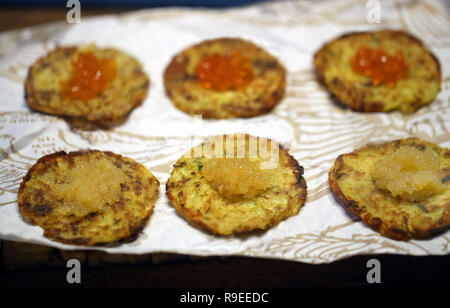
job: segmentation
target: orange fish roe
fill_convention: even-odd
[[[72,69],[73,71],[71,79],[60,82],[61,93],[64,100],[73,100],[78,99],[86,101],[104,92],[110,85],[116,76],[116,64],[114,59],[104,58],[106,59],[97,59],[92,52],[80,52],[76,58],[72,59]]]
[[[386,84],[390,87],[394,87],[396,83],[407,75],[408,71],[408,66],[401,51],[398,51],[395,55],[391,55],[380,49],[375,49],[364,47],[359,49],[355,55],[350,61],[352,68],[354,72],[365,76],[371,79],[374,85],[376,86],[380,84]]]
[[[239,51],[232,51],[225,54],[214,53],[201,59],[197,66],[196,71],[198,79],[204,88],[218,91],[237,90],[243,90],[253,78],[253,73],[250,60],[242,55]]]

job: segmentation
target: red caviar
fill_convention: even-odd
[[[253,78],[253,73],[250,60],[242,55],[239,51],[232,51],[224,54],[214,53],[201,59],[197,65],[196,72],[198,80],[204,88],[218,91],[237,90],[243,90]]]
[[[116,64],[114,59],[107,58],[101,59],[97,59],[95,55],[91,52],[80,52],[76,58],[72,59],[72,69],[73,71],[71,79],[60,82],[61,93],[64,100],[73,100],[77,99],[84,100],[89,100],[102,93],[108,88],[116,76]]]
[[[351,65],[354,72],[365,76],[371,79],[374,85],[376,86],[380,84],[386,84],[390,87],[393,87],[400,80],[406,77],[408,70],[408,66],[401,51],[398,51],[395,55],[391,55],[380,49],[374,49],[365,47],[361,47],[350,61]]]

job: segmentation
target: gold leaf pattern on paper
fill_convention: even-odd
[[[288,75],[285,99],[269,115],[245,120],[230,120],[227,129],[243,123],[264,126],[265,122],[282,124],[285,140],[280,140],[305,169],[305,177],[308,187],[308,200],[298,216],[290,218],[287,223],[299,218],[314,207],[328,206],[343,211],[331,196],[328,184],[328,171],[338,155],[349,152],[370,142],[378,142],[413,136],[419,137],[441,145],[450,143],[450,76],[442,75],[442,89],[436,101],[411,115],[403,115],[397,112],[365,114],[344,109],[337,105],[316,79],[314,72],[310,67],[293,68],[287,63]],[[193,146],[212,134],[220,121],[206,121],[207,131],[187,136],[184,131],[170,135],[164,130],[151,129],[155,110],[163,110],[164,116],[155,120],[156,124],[186,122],[186,131],[192,123],[186,116],[178,113],[161,93],[161,76],[151,76],[152,84],[149,100],[131,114],[128,124],[106,131],[89,131],[71,130],[64,120],[31,111],[26,105],[22,93],[4,102],[0,116],[0,212],[16,205],[17,190],[28,169],[40,156],[57,151],[71,151],[89,148],[113,151],[132,158],[148,167],[163,184],[169,176],[172,164]],[[402,1],[382,2],[382,24],[369,25],[366,20],[366,2],[357,0],[331,1],[273,1],[235,10],[217,11],[178,9],[146,10],[115,16],[110,20],[122,22],[124,32],[129,27],[136,30],[153,21],[170,23],[185,16],[194,16],[198,20],[213,22],[229,21],[263,32],[267,29],[299,29],[303,31],[312,30],[312,36],[319,34],[316,30],[325,25],[337,31],[324,35],[321,43],[340,33],[382,26],[404,29],[418,36],[441,57],[450,53],[450,18],[441,1]],[[313,263],[325,263],[358,254],[387,253],[422,255],[450,253],[450,240],[448,232],[433,239],[433,245],[426,241],[397,242],[379,235],[351,217],[343,215],[340,223],[325,222],[319,229],[301,232],[294,229],[277,237],[270,237],[272,229],[247,243],[245,238],[230,238],[228,243],[211,235],[203,234],[205,246],[198,244],[187,251],[185,246],[169,248],[170,252],[210,255],[219,253],[287,259]],[[0,34],[2,43],[0,47],[0,80],[11,85],[11,94],[18,88],[22,89],[28,66],[65,39],[71,27],[66,22]],[[167,224],[167,219],[182,221],[171,209],[163,193],[150,222],[156,226]],[[260,37],[282,57],[288,48],[300,53],[306,53],[275,33]],[[149,230],[128,246],[139,252],[152,238]],[[448,61],[444,56],[441,60],[443,74],[449,74]],[[226,248],[237,241],[239,246],[230,250]],[[43,244],[42,235],[32,239]],[[248,31],[248,37],[258,32]],[[98,20],[86,18],[86,22]],[[160,250],[155,248],[145,252]]]

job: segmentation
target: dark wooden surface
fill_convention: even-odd
[[[314,265],[297,262],[252,258],[236,257],[223,258],[219,257],[201,258],[181,255],[161,254],[142,256],[117,256],[100,253],[64,252],[34,245],[26,245],[10,242],[0,243],[1,250],[0,287],[44,287],[67,286],[65,260],[76,257],[82,261],[82,287],[264,287],[337,287],[374,286],[367,283],[366,276],[368,269],[366,265],[368,260],[375,258],[380,259],[382,270],[382,286],[402,287],[407,286],[426,286],[430,287],[450,285],[450,260],[448,256],[419,257],[389,255],[373,256],[357,256],[328,264]],[[13,8],[0,7],[0,31],[12,30],[48,22],[65,20],[67,9]],[[124,9],[87,9],[82,9],[82,16],[123,13]]]
[[[30,26],[38,25],[50,22],[65,21],[68,10],[62,3],[61,7],[53,8],[46,8],[34,7],[30,8],[22,7],[12,7],[0,6],[0,31],[14,30]],[[134,10],[129,8],[127,9],[118,7],[105,9],[97,8],[85,8],[81,7],[81,18],[96,15],[117,14]]]
[[[86,264],[82,265],[81,283],[80,287],[116,287],[187,288],[236,288],[326,287],[449,287],[449,258],[445,256],[435,257],[417,257],[388,255],[368,256],[357,256],[328,264],[313,265],[298,262],[238,257],[219,257],[195,258],[179,255],[172,255],[172,260],[166,254],[164,263],[121,264],[105,263],[92,266]],[[66,281],[67,269],[64,264],[56,265],[45,265],[41,264],[37,266],[24,266],[15,269],[3,270],[0,275],[0,287],[72,287]],[[368,270],[367,261],[375,257],[381,262],[381,285],[368,284],[366,277]]]

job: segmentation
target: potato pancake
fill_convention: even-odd
[[[369,144],[348,154],[340,155],[329,173],[329,181],[331,189],[336,198],[352,213],[360,217],[364,223],[385,236],[400,240],[408,240],[412,238],[424,238],[450,228],[450,150],[417,138],[408,138],[380,144]]]
[[[274,56],[252,43],[241,39],[227,38],[219,38],[205,41],[186,49],[175,56],[167,67],[164,74],[164,83],[167,95],[178,109],[189,114],[199,114],[206,118],[240,118],[251,117],[270,112],[283,98],[285,91],[286,70]]]
[[[48,114],[60,116],[66,119],[72,127],[90,130],[98,128],[107,129],[124,123],[132,110],[141,105],[147,95],[149,87],[149,77],[143,70],[141,65],[137,60],[121,51],[112,48],[100,49],[93,45],[88,45],[83,47],[63,47],[57,48],[35,62],[29,69],[25,84],[26,100],[32,109]],[[79,83],[69,83],[78,75]],[[85,75],[89,75],[92,79],[88,79]],[[87,95],[94,91],[91,95]]]
[[[405,32],[385,30],[383,31],[350,33],[337,38],[326,44],[314,54],[314,66],[319,79],[324,85],[339,102],[355,111],[366,112],[386,112],[397,110],[406,114],[412,113],[419,108],[432,102],[440,91],[441,83],[441,74],[439,61],[433,53],[424,46],[420,40]]]
[[[302,175],[304,170],[298,163],[287,151],[268,139],[238,134],[234,135],[215,137],[196,147],[179,159],[173,167],[170,178],[166,185],[166,195],[179,214],[191,223],[219,235],[227,235],[267,229],[277,224],[284,219],[296,215],[304,204],[307,193],[306,183]]]
[[[59,152],[47,155],[41,158],[31,167],[20,186],[18,194],[18,204],[21,213],[26,220],[44,229],[44,236],[63,243],[79,245],[95,245],[133,240],[146,224],[154,209],[154,204],[158,198],[159,186],[158,180],[142,165],[129,158],[109,152],[103,152],[94,150],[67,153]]]

